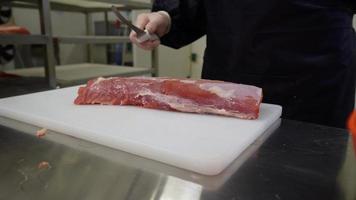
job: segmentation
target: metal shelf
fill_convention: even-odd
[[[74,44],[72,43],[79,44],[114,44],[126,42],[130,42],[130,41],[129,37],[119,36],[54,36],[54,38],[58,40],[59,43],[69,43]]]
[[[99,12],[110,11],[113,4],[121,10],[142,9],[151,9],[151,4],[139,2],[124,1],[124,3],[120,2],[118,5],[118,1],[108,1],[108,2],[97,0],[93,1],[87,0],[50,0],[50,5],[53,10],[61,11],[78,12],[90,13],[91,12]],[[28,8],[37,8],[37,0],[13,0],[10,5],[15,7]]]
[[[56,80],[59,85],[63,87],[66,86],[71,86],[85,83],[86,82],[91,79],[96,78],[99,76],[105,77],[116,76],[121,76],[126,77],[130,76],[147,75],[152,73],[152,68],[143,68],[122,66],[87,63],[83,63],[81,64],[76,64],[68,65],[56,66]],[[44,67],[34,67],[36,68],[31,68],[12,70],[6,71],[7,73],[14,74],[25,77],[45,77]]]
[[[0,38],[0,44],[13,44],[18,45],[35,44],[46,44],[48,40],[48,37],[43,35],[1,35]]]
[[[125,9],[151,9],[152,5],[152,3],[147,3],[138,1],[130,0],[119,0],[121,1],[115,0],[86,0],[84,1],[91,2],[97,2],[106,3],[111,5],[113,4],[117,4],[118,2],[123,5]]]
[[[113,76],[117,75],[124,76],[130,76],[154,73],[152,69],[125,67],[114,67],[109,65],[83,64],[67,66],[59,66],[55,67],[54,50],[54,42],[77,44],[88,44],[88,57],[91,62],[91,58],[92,50],[92,44],[107,44],[129,42],[129,37],[111,36],[63,36],[53,37],[52,31],[51,16],[50,11],[55,10],[78,12],[85,13],[88,35],[94,35],[89,31],[92,30],[90,16],[92,12],[105,12],[105,20],[108,21],[108,12],[113,4],[122,10],[143,9],[151,9],[151,3],[147,3],[124,0],[74,0],[10,0],[10,5],[14,7],[30,8],[39,9],[41,29],[42,35],[36,35],[24,36],[18,35],[0,36],[0,44],[43,44],[46,50],[44,55],[45,59],[45,67],[16,70],[11,73],[18,73],[22,72],[36,76],[46,77],[50,87],[55,88],[57,85],[57,80],[59,85],[77,84],[92,78],[99,76]],[[68,81],[63,74],[70,78],[75,73],[78,76]],[[82,74],[87,74],[93,72],[92,76],[82,77]],[[0,0],[0,6],[6,2]],[[60,74],[56,75],[57,71]]]

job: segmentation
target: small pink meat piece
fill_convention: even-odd
[[[36,132],[36,136],[39,138],[40,138],[44,137],[47,133],[48,130],[44,128],[41,129]]]
[[[47,169],[51,168],[50,164],[46,161],[43,161],[38,164],[38,169]]]

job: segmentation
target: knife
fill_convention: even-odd
[[[121,22],[125,24],[129,27],[135,32],[136,32],[137,36],[137,41],[140,43],[142,43],[146,41],[151,40],[149,41],[159,40],[159,38],[157,34],[152,34],[147,31],[148,30],[143,30],[134,25],[122,15],[120,13],[116,7],[114,6],[112,6],[112,10],[117,17]]]

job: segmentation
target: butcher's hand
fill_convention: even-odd
[[[170,29],[171,21],[171,19],[168,13],[164,11],[157,11],[159,12],[146,13],[140,14],[137,18],[136,22],[136,26],[144,30],[146,30],[151,34],[156,34],[160,37],[161,37],[168,33]],[[144,42],[140,43],[138,40],[137,35],[134,31],[131,31],[130,36],[130,40],[139,47],[146,50],[151,50],[155,48],[160,45],[160,40],[148,40]]]

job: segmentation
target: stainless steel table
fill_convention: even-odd
[[[194,200],[199,199],[218,200],[256,200],[285,199],[322,200],[335,199],[356,200],[356,159],[350,137],[346,130],[287,120],[282,120],[278,129],[265,135],[265,139],[260,139],[256,142],[246,151],[227,169],[221,175],[210,177],[204,176],[130,154],[53,132],[49,132],[44,138],[40,139],[34,136],[35,132],[40,128],[10,120],[0,120],[5,126],[0,126],[0,200],[27,199],[42,200],[40,199],[83,200],[101,199],[105,200],[118,199],[140,200],[153,199]],[[50,89],[43,78],[0,78],[0,98],[46,90]],[[38,164],[44,160],[50,164],[50,169],[38,169]]]
[[[110,200],[115,199],[128,199],[132,200],[149,199],[181,199],[188,200],[207,199],[238,200],[259,199],[263,200],[276,199],[285,199],[290,200],[299,199],[308,200],[347,199],[354,200],[356,187],[356,172],[355,157],[350,137],[346,130],[287,120],[282,120],[280,127],[276,130],[261,144],[254,144],[255,148],[239,157],[229,168],[219,175],[210,177],[197,174],[123,152],[53,132],[49,132],[44,138],[37,138],[34,134],[39,127],[35,127],[11,120],[1,122],[10,128],[0,125],[0,200],[25,199],[67,199],[83,199],[87,200],[96,199]],[[39,169],[38,164],[43,161],[49,162],[50,168]]]

